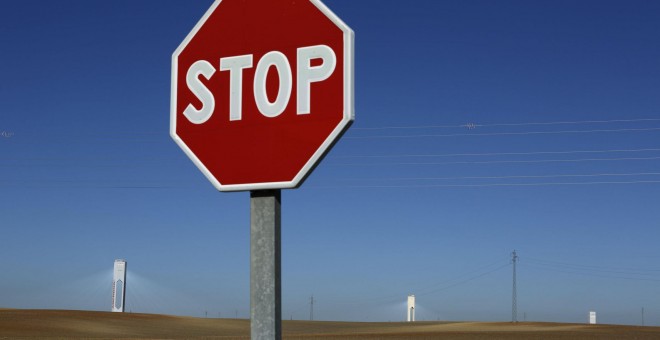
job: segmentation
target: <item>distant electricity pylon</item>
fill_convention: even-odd
[[[313,294],[310,299],[310,321],[312,321],[314,320],[313,316],[314,308],[314,299]]]
[[[517,315],[517,295],[516,274],[516,265],[518,257],[516,251],[514,250],[512,254],[513,272],[513,278],[512,299],[512,322],[518,322]]]
[[[641,312],[642,319],[641,321],[641,325],[644,326],[645,326],[644,313],[644,307],[642,307]]]

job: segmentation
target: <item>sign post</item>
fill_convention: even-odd
[[[250,192],[250,218],[251,222],[250,239],[250,305],[251,339],[281,339],[281,190],[260,190]]]
[[[354,121],[354,32],[319,0],[268,0],[216,0],[172,55],[170,134],[176,143],[219,191],[250,191],[251,259],[250,293],[251,303],[251,339],[281,339],[281,189],[298,188]]]

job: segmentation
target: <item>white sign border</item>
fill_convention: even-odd
[[[302,184],[331,148],[354,121],[354,31],[319,0],[309,0],[343,32],[344,48],[343,59],[344,71],[344,108],[343,116],[341,121],[291,181],[225,185],[220,183],[185,143],[176,133],[177,81],[178,57],[217,7],[224,0],[216,0],[175,51],[172,56],[170,112],[170,135],[175,142],[201,171],[218,191],[247,191],[297,188]]]

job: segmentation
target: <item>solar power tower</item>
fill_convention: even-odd
[[[414,322],[415,320],[415,295],[410,295],[408,296],[407,313],[407,321],[410,322]]]
[[[126,272],[127,264],[126,260],[122,259],[116,259],[114,263],[114,269],[112,291],[112,312],[124,312],[125,299],[126,289]]]

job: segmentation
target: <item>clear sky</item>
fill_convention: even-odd
[[[417,294],[418,319],[506,321],[511,319],[512,270],[511,251],[518,250],[518,320],[586,322],[589,310],[597,310],[600,323],[640,324],[643,307],[647,324],[660,325],[660,20],[660,3],[654,1],[443,1],[326,0],[326,4],[356,32],[356,123],[300,189],[282,192],[282,252],[283,318],[309,319],[309,298],[314,295],[314,317],[322,320],[387,321],[404,320],[406,295]],[[249,314],[249,194],[217,192],[169,136],[170,70],[171,54],[211,4],[211,0],[141,1],[0,1],[0,292],[0,308],[38,308],[110,310],[112,265],[115,258],[128,259],[127,309],[136,312],[247,318]]]

